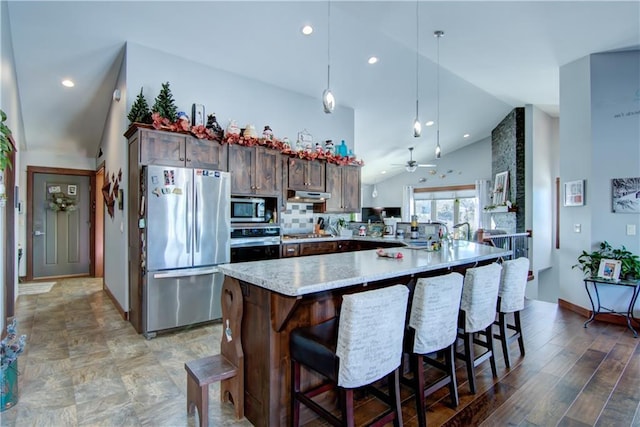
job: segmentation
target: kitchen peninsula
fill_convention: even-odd
[[[242,289],[242,300],[241,344],[244,357],[244,408],[246,418],[256,426],[287,426],[290,399],[289,334],[296,327],[318,324],[337,315],[344,294],[400,283],[412,286],[416,278],[443,274],[450,270],[462,272],[468,267],[489,263],[511,254],[506,250],[469,242],[461,242],[456,245],[444,245],[441,251],[434,252],[405,248],[393,248],[388,250],[402,253],[401,259],[380,257],[372,250],[220,265],[219,270],[225,274],[224,288]],[[303,374],[303,387],[318,381],[318,377]],[[312,415],[301,413],[301,420]]]

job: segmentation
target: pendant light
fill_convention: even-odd
[[[422,128],[419,118],[419,58],[419,1],[416,1],[416,76],[416,109],[415,120],[413,126],[413,136],[417,138],[421,136]]]
[[[372,195],[371,193],[372,198],[377,198],[378,196],[377,184],[375,183],[374,182],[373,188]]]
[[[330,1],[328,1],[328,20],[327,43],[327,88],[323,92],[322,96],[323,106],[324,112],[328,114],[332,113],[335,108],[335,99],[330,89],[330,22],[331,12]]]
[[[438,30],[434,32],[434,35],[437,39],[437,123],[436,141],[437,141],[435,152],[435,156],[437,160],[441,158],[441,147],[439,142],[440,122],[440,38],[444,35],[444,31]]]

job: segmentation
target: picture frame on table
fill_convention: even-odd
[[[597,276],[599,278],[616,281],[619,279],[621,268],[621,260],[607,259],[602,259],[600,262],[598,271]]]
[[[493,205],[501,205],[505,203],[508,199],[507,195],[509,187],[509,171],[504,171],[506,172],[497,173],[494,180],[493,199]]]
[[[576,180],[574,181],[569,181],[565,182],[564,187],[564,206],[570,207],[571,206],[583,206],[585,203],[585,184],[584,180]]]

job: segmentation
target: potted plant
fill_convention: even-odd
[[[600,244],[598,249],[589,253],[583,250],[577,259],[577,263],[571,267],[576,268],[582,271],[586,277],[593,277],[597,275],[601,259],[612,259],[621,261],[620,277],[629,280],[636,280],[640,279],[640,258],[636,255],[629,251],[623,245],[619,248],[613,248],[606,240]]]
[[[4,122],[6,121],[7,117],[4,111],[0,110],[0,171],[4,171],[7,166],[11,168],[10,160],[9,156],[13,149],[12,143],[9,139],[12,133],[10,129],[6,126]]]
[[[15,405],[18,399],[17,360],[18,356],[24,351],[26,340],[26,335],[21,335],[18,339],[17,330],[17,322],[15,318],[11,323],[7,325],[7,336],[0,341],[0,386],[2,390],[0,401],[0,412]]]

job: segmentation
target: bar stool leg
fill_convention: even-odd
[[[446,368],[447,372],[450,377],[449,387],[451,399],[452,407],[455,408],[459,405],[459,399],[457,389],[457,382],[455,370],[455,343],[447,348],[445,352],[445,360]],[[426,420],[425,423],[426,426]]]
[[[473,333],[464,333],[463,342],[464,340],[465,361],[467,369],[468,380],[471,393],[474,394],[476,393],[475,375],[475,370],[474,361],[475,357],[474,350],[473,337]]]
[[[424,377],[423,355],[413,354],[411,356],[411,370],[414,374],[415,388],[416,392],[415,394],[418,423],[420,427],[426,427],[426,409],[424,393],[425,382]]]
[[[354,427],[354,389],[348,389],[340,388],[340,395],[342,410],[342,424],[347,427]]]
[[[521,356],[525,356],[525,350],[523,337],[521,325],[520,315],[520,311],[516,311],[515,313],[514,311],[514,318],[515,326],[516,330],[519,335],[518,340]]]
[[[290,398],[291,402],[291,426],[298,427],[299,425],[300,402],[297,398],[297,394],[300,390],[300,365],[297,361],[293,360],[292,359],[291,363],[292,389]]]
[[[485,333],[487,341],[487,347],[490,354],[489,358],[492,374],[495,378],[497,375],[497,371],[495,359],[492,330],[493,324],[491,324],[486,328]]]
[[[510,368],[510,357],[508,349],[507,324],[505,314],[500,312],[498,315],[499,317],[498,323],[500,338],[505,364],[507,368]]]
[[[402,427],[402,414],[399,383],[400,381],[400,372],[398,367],[393,372],[389,374],[388,379],[389,396],[390,396],[389,406],[395,411],[395,416],[393,421],[394,427]]]

